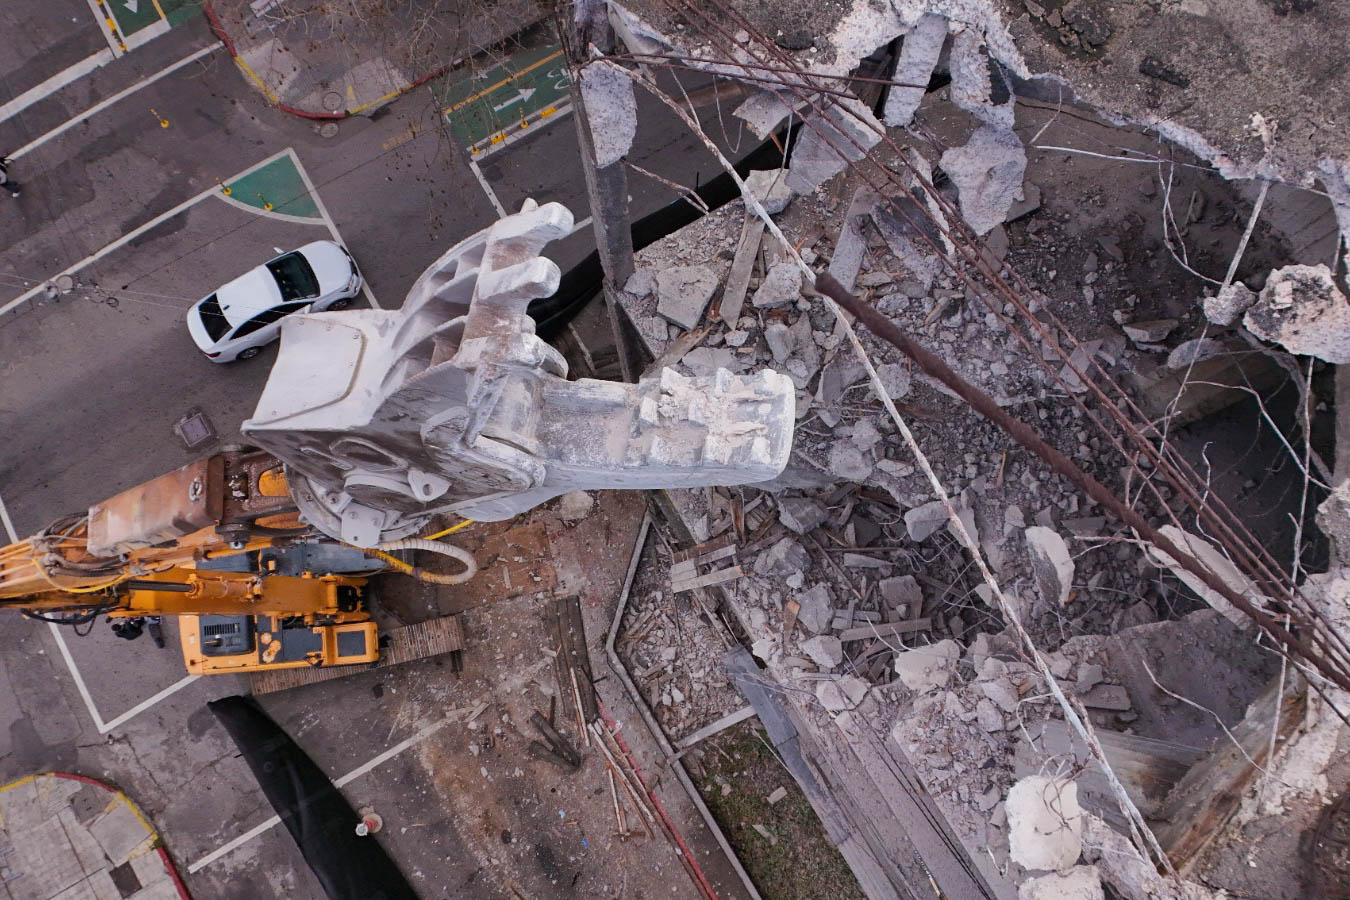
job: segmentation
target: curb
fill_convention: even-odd
[[[166,847],[158,830],[142,812],[137,804],[119,788],[91,777],[72,773],[52,771],[25,776],[0,786],[0,790],[8,789],[38,778],[51,777],[66,779],[93,785],[114,795],[128,806],[154,838],[154,848],[158,854],[181,900],[193,900]]]
[[[204,0],[202,8],[212,31],[224,45],[233,60],[240,69],[277,110],[304,119],[323,122],[338,121],[369,112],[446,73],[454,67],[455,63],[446,64],[373,101],[354,108],[333,112],[324,111],[318,112],[306,110],[281,102],[275,94],[238,53],[232,41],[209,0]]]

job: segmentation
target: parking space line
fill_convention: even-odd
[[[17,159],[57,137],[76,125],[86,120],[128,96],[150,85],[185,66],[221,48],[222,44],[216,42],[198,50],[107,98],[7,155],[12,159]]]
[[[6,121],[25,109],[115,59],[116,55],[109,49],[104,49],[59,72],[0,106],[0,122]]]
[[[332,781],[335,788],[341,788],[352,781],[376,768],[432,734],[464,712],[456,712],[426,726],[411,736],[398,743],[342,776]],[[194,874],[207,866],[280,823],[280,818],[274,815],[245,832],[188,866],[188,874]]]
[[[101,733],[106,733],[103,722],[99,714],[90,692],[77,666],[61,632],[61,626],[49,621],[49,628],[68,669],[95,725]]]
[[[143,234],[200,202],[218,193],[220,189],[212,186],[148,221],[46,280],[37,284],[17,297],[0,306],[1,317],[44,291],[46,285],[63,275],[72,275],[92,263],[110,254]],[[241,178],[263,167],[288,154],[295,158],[292,148],[286,148],[231,177],[231,181]],[[306,186],[312,193],[313,187],[296,160],[297,168],[305,179]],[[330,221],[330,229],[336,233]]]
[[[8,512],[2,498],[0,498],[0,521],[8,535],[10,542],[13,543],[18,542],[19,539]]]
[[[499,199],[491,187],[485,176],[475,161],[471,159],[467,164],[475,176],[500,218],[505,218],[507,214]]]
[[[335,242],[342,246],[346,247],[336,226],[307,172],[293,148],[288,148],[285,152],[289,154],[296,169],[317,207],[322,218]],[[362,276],[362,292],[373,309],[382,309],[369,287],[368,280]]]
[[[201,679],[201,675],[186,675],[181,679],[150,697],[108,722],[100,726],[99,733],[106,733],[150,708],[195,681]]]

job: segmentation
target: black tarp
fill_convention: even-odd
[[[231,696],[207,703],[210,709],[231,736],[273,808],[290,833],[306,861],[332,900],[404,900],[418,896],[374,836],[360,837],[354,831],[361,818],[326,775],[282,729],[248,696]]]

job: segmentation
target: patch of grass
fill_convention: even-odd
[[[826,835],[818,817],[788,771],[781,764],[771,750],[763,730],[753,721],[739,724],[704,744],[696,785],[761,894],[768,900],[792,900],[798,898],[845,900],[865,897],[847,864]],[[766,798],[781,786],[788,794],[774,805]],[[765,837],[755,826],[763,828],[772,838]]]

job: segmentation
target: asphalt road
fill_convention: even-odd
[[[464,89],[458,75],[399,99],[373,117],[344,120],[329,137],[313,123],[275,111],[249,85],[208,30],[181,2],[160,1],[168,19],[148,15],[145,0],[113,36],[85,0],[16,0],[0,7],[0,24],[11,37],[0,49],[0,151],[16,158],[9,174],[23,186],[21,198],[0,197],[0,501],[15,532],[28,535],[53,519],[176,467],[233,439],[263,388],[276,349],[245,363],[217,366],[196,351],[184,328],[183,313],[198,297],[283,249],[331,235],[350,248],[380,306],[396,307],[418,274],[447,248],[529,197],[565,202],[581,222],[588,214],[574,131],[552,63],[515,75],[548,54],[537,39],[521,64]],[[185,869],[271,815],[251,776],[202,705],[205,700],[242,690],[235,678],[185,679],[177,652],[111,638],[103,622],[82,638],[7,613],[0,615],[0,784],[41,768],[84,771],[125,786],[157,821]],[[339,715],[322,715],[291,699],[268,701],[269,709],[330,772],[349,771],[407,737],[407,723],[374,696],[346,702]],[[322,895],[288,837],[274,829],[186,877],[198,896],[308,898]],[[716,174],[716,162],[657,103],[641,98],[642,126],[632,160],[668,179],[691,186]],[[408,762],[396,759],[365,777],[361,791],[411,818],[419,797]],[[427,831],[399,841],[401,865],[455,867],[453,841]],[[208,415],[217,443],[189,453],[173,432],[174,422],[194,407]],[[665,183],[632,175],[634,216],[660,208],[678,197]],[[584,227],[549,252],[565,269],[594,249]],[[445,109],[469,97],[477,125],[465,131]],[[68,271],[70,291],[50,299],[41,286]],[[733,131],[725,137],[748,148],[753,141]],[[469,884],[443,894],[476,895]]]

